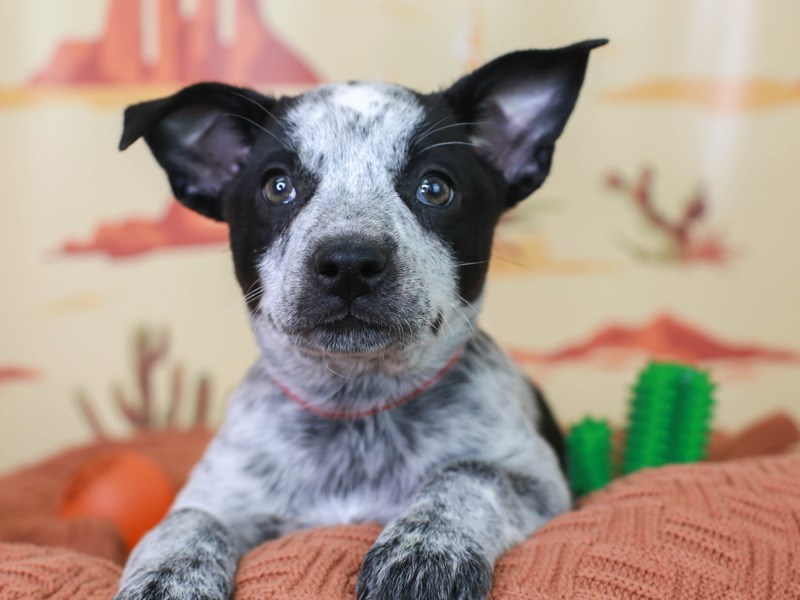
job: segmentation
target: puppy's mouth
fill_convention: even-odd
[[[270,319],[277,328],[289,337],[296,346],[328,353],[359,355],[381,353],[409,344],[418,336],[413,326],[397,324],[389,320],[347,312],[342,314],[329,316],[325,318],[287,326],[283,326]]]

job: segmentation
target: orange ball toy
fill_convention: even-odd
[[[106,518],[114,523],[120,532],[126,548],[130,551],[144,534],[156,525],[166,514],[175,496],[175,488],[163,470],[154,462],[142,453],[131,450],[108,451],[86,463],[75,475],[68,485],[61,504],[60,515],[65,518],[89,516]]]

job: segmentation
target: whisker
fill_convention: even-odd
[[[348,379],[348,377],[334,370],[334,369],[330,367],[327,361],[327,353],[323,352],[322,355],[323,362],[326,369],[333,374],[339,377],[344,379]]]
[[[440,119],[423,132],[419,138],[414,141],[415,146],[420,140],[429,135],[431,131],[437,127],[440,124],[448,119],[450,115],[446,115],[446,116]]]
[[[263,126],[249,118],[242,115],[237,114],[233,113],[223,113],[222,116],[226,116],[238,118],[248,122],[258,128],[272,137],[281,144],[283,148],[290,152],[293,152],[293,148],[288,145],[279,137],[272,132],[267,129]]]
[[[455,310],[455,311],[463,320],[468,327],[472,335],[475,335],[475,331],[472,322],[468,316],[454,303],[450,303],[450,307]],[[458,297],[463,300],[461,296]]]
[[[492,254],[492,260],[498,260],[523,268],[528,268],[530,265],[519,262],[496,254]]]
[[[444,312],[441,313],[442,317],[442,320],[446,326],[447,326],[450,331],[451,336],[455,336],[456,335],[454,330],[448,319]]]
[[[251,283],[251,284],[246,292],[245,291],[246,294],[250,292],[255,287],[258,285],[260,280],[256,279]]]
[[[222,313],[224,314],[237,307],[240,305],[247,303],[250,300],[246,298],[240,298],[234,302],[224,309],[223,309]]]
[[[225,308],[223,312],[226,312],[232,308],[247,301],[249,299],[249,295],[244,295],[238,298],[226,308]]]
[[[248,301],[257,297],[261,295],[264,291],[263,287],[260,287],[255,290],[247,295],[243,297],[243,300]]]
[[[254,281],[242,297],[239,298],[223,310],[223,314],[240,305],[248,302],[264,293],[264,287],[257,281]],[[255,290],[252,289],[257,286]]]
[[[235,91],[231,90],[230,93],[248,101],[255,105],[259,108],[275,121],[286,134],[286,129],[282,121],[276,117],[273,113],[262,104],[256,100],[244,94],[239,93]]]
[[[476,313],[479,312],[477,308],[469,301],[464,298],[460,293],[456,292],[457,297],[463,304],[476,311]]]
[[[480,144],[468,142],[454,141],[450,141],[448,142],[442,142],[431,145],[419,151],[420,153],[438,147],[450,145],[461,145],[474,147],[489,151],[491,149],[488,147]]]
[[[227,306],[227,307],[222,310],[222,314],[226,314],[227,313],[233,309],[245,303],[247,301],[243,298],[239,298],[233,302]]]
[[[476,265],[485,264],[490,262],[489,260],[485,260],[483,261],[478,261],[461,263],[457,263],[453,266],[458,267],[462,267]]]
[[[476,125],[480,125],[488,123],[488,121],[478,121],[474,122],[461,122],[447,125],[433,129],[428,130],[415,140],[415,144],[417,144],[429,136],[439,132],[450,128],[467,126]],[[444,118],[438,122],[440,123]]]

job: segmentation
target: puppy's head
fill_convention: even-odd
[[[128,107],[120,146],[123,150],[142,135],[167,174],[177,200],[202,214],[228,223],[236,272],[257,329],[309,351],[363,355],[423,344],[456,331],[483,289],[495,225],[503,212],[538,188],[549,173],[554,147],[576,102],[590,51],[605,42],[598,39],[555,50],[522,51],[500,57],[440,92],[423,95],[397,85],[366,83],[326,85],[296,97],[270,98],[251,90],[213,83],[196,84],[170,97]]]

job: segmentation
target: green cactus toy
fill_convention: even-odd
[[[626,474],[647,467],[661,466],[668,463],[697,461],[705,458],[713,399],[712,393],[714,388],[705,372],[681,364],[651,362],[642,372],[633,390],[622,467],[622,472]]]
[[[673,433],[668,462],[675,463],[695,462],[706,458],[710,431],[710,422],[714,404],[713,393],[715,386],[710,380],[707,373],[693,369],[683,368],[675,382],[678,389],[678,400],[677,409],[673,419]]]
[[[568,475],[573,492],[577,497],[600,489],[609,483],[613,477],[612,458],[612,435],[610,426],[606,421],[587,418],[572,426],[567,437],[567,453]]]
[[[569,477],[574,494],[578,496],[603,488],[612,478],[615,472],[615,456],[622,455],[620,472],[627,474],[648,467],[656,467],[671,463],[685,463],[705,459],[713,406],[714,386],[709,379],[708,373],[682,364],[651,361],[640,374],[637,383],[633,386],[625,438],[625,445],[621,452],[614,452],[611,428],[606,421],[587,418],[572,427],[566,439]]]

